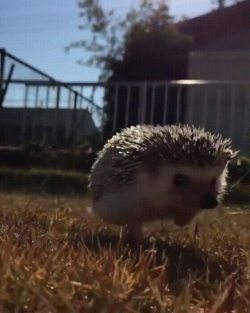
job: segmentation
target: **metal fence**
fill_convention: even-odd
[[[108,124],[107,137],[119,130],[130,125],[141,124],[159,124],[163,125],[167,124],[184,123],[192,124],[198,127],[203,127],[211,132],[220,133],[224,136],[232,138],[234,144],[236,148],[241,150],[245,154],[250,154],[250,81],[221,81],[183,80],[182,81],[164,82],[137,82],[133,83],[129,82],[103,83],[67,83],[75,90],[81,88],[91,90],[92,98],[100,107],[104,108],[101,124],[103,131]]]
[[[63,139],[64,143],[71,141],[80,136],[81,133],[86,135],[99,131],[92,119],[91,115],[95,116],[96,124],[98,124],[98,117],[102,114],[102,110],[92,101],[91,97],[85,97],[81,89],[76,91],[70,86],[53,78],[0,48],[0,124],[1,128],[0,139],[0,144],[22,145],[27,142],[41,142],[45,144],[55,144]]]
[[[103,135],[104,141],[117,131],[127,126],[139,124],[162,124],[187,123],[202,127],[213,132],[220,133],[224,136],[232,138],[234,146],[245,154],[250,154],[250,81],[234,81],[230,82],[220,81],[206,81],[188,80],[168,82],[100,82],[96,83],[68,82],[59,82],[47,76],[39,79],[23,79],[16,74],[15,68],[12,72],[12,78],[8,79],[11,73],[11,62],[9,62],[7,74],[3,78],[1,82],[1,91],[7,86],[2,103],[2,113],[4,108],[22,108],[19,118],[23,120],[18,135],[20,144],[24,141],[26,128],[31,126],[32,140],[38,139],[34,133],[36,124],[44,111],[54,112],[39,121],[43,140],[45,143],[50,136],[56,142],[58,127],[64,123],[69,123],[67,134],[73,140],[77,130],[86,123],[84,133],[99,131]],[[82,112],[87,112],[91,118],[93,124],[80,118]],[[52,132],[47,134],[45,130],[48,125],[48,119],[53,127]],[[36,109],[37,114],[29,114],[30,109]],[[32,123],[26,123],[27,117],[33,119]],[[65,117],[59,116],[64,109]],[[9,58],[13,62],[14,58]]]

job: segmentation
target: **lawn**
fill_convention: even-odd
[[[91,203],[86,199],[78,197],[14,193],[1,191],[0,196],[0,312],[100,312],[104,313],[121,312],[200,312],[214,313],[219,312],[250,312],[250,210],[244,209],[223,207],[213,214],[200,216],[195,223],[183,228],[176,227],[170,223],[154,223],[145,225],[145,242],[141,248],[129,247],[119,240],[119,228],[107,225],[89,213],[87,208]],[[196,222],[199,230],[195,237],[194,232]]]

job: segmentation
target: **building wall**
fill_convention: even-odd
[[[250,32],[249,25],[247,29],[246,27],[242,32],[242,30],[235,33],[228,32],[226,33],[221,37],[215,38],[212,40],[205,43],[204,42],[203,50],[210,51],[244,51],[249,52],[250,50]]]
[[[194,51],[190,53],[189,58],[188,75],[189,79],[216,80],[223,80],[227,81],[234,80],[250,80],[250,47],[249,50],[239,51]]]
[[[192,123],[197,126],[201,126],[212,132],[218,132],[227,137],[231,137],[233,141],[235,148],[240,149],[243,154],[250,154],[250,84],[245,83],[250,80],[250,50],[248,51],[213,51],[191,52],[189,60],[189,79],[202,80],[210,80],[223,81],[217,84],[201,85],[188,90],[187,122]],[[246,82],[242,85],[240,82]]]

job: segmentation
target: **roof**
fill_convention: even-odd
[[[207,43],[212,42],[222,37],[232,36],[233,34],[237,34],[240,32],[245,32],[250,30],[250,0],[246,0],[239,3],[222,9],[218,9],[211,12],[179,23],[178,27],[181,32],[192,36],[194,40],[194,48],[198,48],[201,49],[206,47]]]

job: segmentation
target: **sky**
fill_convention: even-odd
[[[9,52],[20,58],[59,80],[68,81],[97,81],[100,73],[98,69],[77,64],[77,60],[81,59],[86,60],[87,56],[83,49],[73,49],[67,54],[64,48],[73,41],[81,40],[87,34],[77,28],[81,21],[79,15],[79,9],[77,5],[77,0],[0,0],[0,48],[4,48]],[[178,20],[183,16],[192,17],[200,15],[211,11],[214,7],[211,0],[170,0],[170,14]],[[130,8],[137,5],[140,0],[100,0],[106,9],[115,9],[118,15],[122,15]]]

